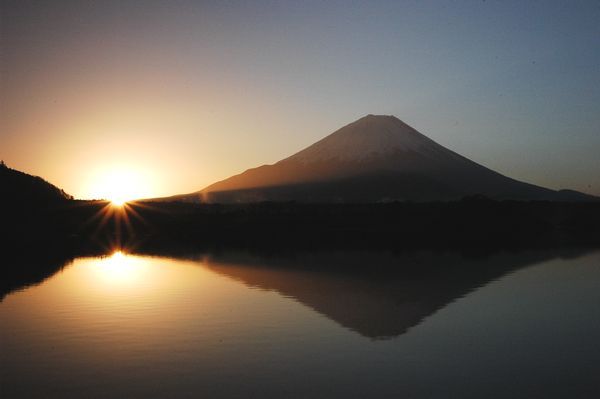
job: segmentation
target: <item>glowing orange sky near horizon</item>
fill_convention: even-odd
[[[247,107],[241,119],[228,117],[229,113],[221,110],[217,115],[203,112],[203,93],[189,97],[156,93],[150,97],[138,92],[128,94],[116,93],[114,97],[125,97],[120,101],[110,101],[111,88],[90,87],[91,95],[78,94],[68,101],[68,106],[54,104],[49,98],[27,112],[37,116],[36,121],[20,116],[18,112],[4,114],[1,123],[8,127],[2,131],[14,131],[20,133],[1,136],[1,149],[11,149],[0,154],[9,167],[39,176],[79,199],[112,199],[115,195],[127,199],[150,198],[192,192],[251,167],[269,162],[273,162],[311,143],[298,134],[299,126],[288,129],[280,136],[268,137],[276,127],[284,123],[285,113],[271,119],[273,126],[266,128],[266,120],[258,118],[249,126],[244,120],[252,110]],[[315,140],[326,132],[314,127]],[[316,119],[308,125],[317,124]],[[71,112],[79,117],[73,118]]]

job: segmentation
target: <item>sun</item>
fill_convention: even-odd
[[[95,199],[102,199],[110,201],[114,206],[121,206],[127,202],[138,199],[145,198],[151,195],[150,186],[146,177],[142,172],[129,168],[110,168],[99,173],[91,179],[90,184],[91,187],[89,197]]]
[[[112,192],[108,195],[107,199],[111,202],[112,205],[121,206],[127,202],[134,199],[130,197],[123,188],[119,181],[112,190]]]

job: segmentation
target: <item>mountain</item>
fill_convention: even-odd
[[[338,130],[303,150],[272,165],[264,165],[247,171],[211,185],[198,192],[169,198],[173,200],[228,203],[235,202],[283,201],[320,202],[364,202],[456,200],[466,196],[481,195],[495,199],[536,200],[557,200],[572,201],[593,199],[594,197],[572,191],[556,191],[511,179],[472,161],[438,144],[394,116],[368,115]]]
[[[0,203],[23,206],[34,205],[45,205],[63,202],[73,198],[61,189],[51,184],[39,177],[30,175],[8,167],[4,162],[0,162]]]

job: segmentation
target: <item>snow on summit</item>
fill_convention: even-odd
[[[288,158],[284,161],[313,162],[337,159],[346,161],[361,160],[376,155],[387,155],[401,151],[419,152],[426,148],[439,145],[434,142],[394,116],[380,115],[368,115],[350,124],[345,126],[321,140]]]

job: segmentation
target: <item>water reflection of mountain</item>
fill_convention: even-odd
[[[465,257],[456,252],[413,252],[401,253],[362,251],[296,252],[284,255],[257,256],[247,253],[227,251],[207,256],[201,253],[145,249],[145,254],[178,258],[204,259],[204,265],[216,273],[238,280],[249,286],[275,291],[285,296],[293,298],[343,326],[364,336],[375,339],[398,336],[451,302],[512,271],[565,254],[554,251],[505,252],[483,257]],[[8,293],[42,282],[69,264],[75,255],[23,256],[4,259],[0,284],[0,302]],[[96,251],[76,254],[91,256],[104,254]]]
[[[0,269],[0,302],[4,299],[7,294],[34,285],[39,284],[59,271],[71,262],[73,258],[65,255],[58,255],[54,254],[45,256],[33,256],[24,254],[18,257],[14,256],[8,257],[4,257],[1,262],[2,266]]]
[[[61,250],[51,250],[45,247],[41,248],[32,247],[28,253],[20,252],[8,251],[2,254],[0,258],[0,303],[10,293],[16,291],[41,283],[69,265],[76,257],[85,256],[104,256],[109,253],[105,250],[81,250],[77,251]]]
[[[206,266],[218,273],[235,279],[253,287],[276,291],[285,296],[291,297],[349,329],[369,338],[378,339],[398,336],[453,301],[513,271],[554,257],[559,254],[546,251],[540,252],[502,253],[487,257],[467,258],[457,253],[440,253],[428,252],[397,254],[383,252],[347,252],[299,254],[285,257],[257,257],[239,253],[226,253],[206,258]]]

